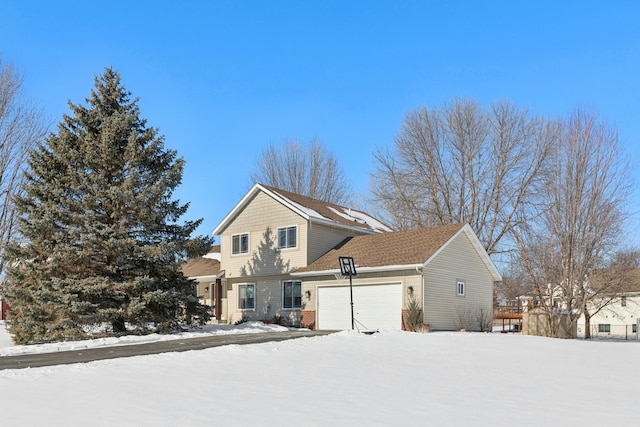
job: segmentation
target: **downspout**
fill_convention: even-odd
[[[422,322],[425,323],[425,315],[426,313],[424,295],[424,285],[425,287],[424,280],[424,266],[416,266],[415,269],[417,273],[421,275],[420,297],[422,309]]]
[[[424,314],[424,303],[423,299],[424,293],[424,281],[423,266],[416,266],[415,269],[417,273],[421,275],[421,284],[420,289],[421,301],[423,305],[423,316]]]

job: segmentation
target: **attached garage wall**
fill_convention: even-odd
[[[394,283],[368,284],[353,284],[354,314],[356,329],[365,330],[385,329],[398,330],[402,329],[402,320],[403,286],[399,281]],[[331,286],[317,286],[317,329],[332,330],[344,330],[351,329],[350,286],[342,284]]]
[[[480,309],[492,316],[493,296],[493,277],[485,264],[474,248],[466,234],[461,233],[458,237],[443,249],[427,266],[424,270],[424,321],[431,325],[432,330],[454,330],[464,328],[470,328],[477,331],[480,327],[477,320]],[[457,281],[463,281],[465,285],[465,296],[457,296]]]

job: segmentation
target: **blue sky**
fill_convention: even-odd
[[[250,187],[250,173],[261,150],[286,138],[319,139],[340,158],[356,193],[367,195],[372,149],[391,145],[406,113],[420,106],[436,106],[460,96],[473,98],[484,105],[505,99],[551,117],[569,113],[577,104],[593,108],[617,126],[622,141],[637,168],[640,153],[640,24],[640,1],[618,1],[266,1],[58,1],[0,0],[0,55],[24,73],[26,94],[41,105],[53,125],[68,111],[67,100],[83,104],[93,85],[93,78],[110,65],[120,72],[125,87],[140,99],[141,114],[166,137],[165,147],[176,149],[186,160],[183,182],[175,197],[192,204],[186,219],[205,218],[198,234],[209,234]],[[637,193],[630,208],[640,209]]]

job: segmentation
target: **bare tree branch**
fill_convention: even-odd
[[[12,64],[4,62],[0,56],[0,243],[3,247],[9,241],[15,237],[16,215],[14,209],[13,198],[19,191],[22,180],[22,173],[26,164],[27,152],[36,142],[45,136],[47,128],[44,124],[42,111],[26,100],[22,90],[23,78]],[[4,259],[0,263],[0,272],[4,270]]]
[[[261,183],[336,204],[343,205],[349,201],[350,193],[350,188],[343,169],[334,154],[329,152],[325,146],[315,138],[309,144],[302,144],[295,139],[284,141],[280,147],[272,145],[263,150],[261,156],[256,162],[256,167],[251,176],[252,181]]]
[[[384,216],[397,230],[430,225],[467,222],[471,225],[489,254],[503,251],[499,243],[510,235],[517,224],[534,216],[540,185],[551,151],[559,135],[557,123],[530,115],[526,110],[505,102],[493,104],[490,109],[484,110],[475,101],[459,99],[438,108],[420,108],[406,115],[401,130],[395,139],[393,151],[379,149],[374,152],[375,171],[372,175],[371,191]]]
[[[523,262],[527,267],[540,300],[567,314],[572,326],[581,315],[590,316],[589,305],[599,293],[593,291],[593,278],[599,268],[620,242],[626,216],[624,209],[629,192],[628,165],[622,154],[615,128],[604,122],[594,113],[577,108],[564,123],[560,142],[553,154],[553,165],[549,170],[541,192],[545,208],[537,218],[520,226],[517,235],[518,246]]]

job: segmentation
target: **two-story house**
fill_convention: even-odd
[[[627,290],[615,293],[601,295],[588,303],[588,307],[593,316],[590,319],[590,332],[592,337],[616,337],[634,340],[638,338],[638,327],[640,324],[640,287],[637,282],[640,277],[640,271],[636,271],[633,278],[635,281],[627,286]],[[584,336],[585,332],[585,318],[583,313],[577,323],[577,328],[579,336]]]
[[[290,324],[320,329],[349,329],[351,325],[351,288],[353,296],[354,317],[359,329],[402,329],[409,302],[418,301],[423,313],[423,321],[436,330],[479,329],[484,318],[492,313],[493,284],[502,279],[470,227],[464,224],[451,225],[396,232],[366,213],[256,183],[214,230],[214,235],[220,236],[220,292],[213,295],[214,305],[221,308],[220,317],[231,323],[246,319],[259,320],[283,319]],[[338,261],[339,256],[353,257],[357,272],[350,288],[348,279],[341,276]]]
[[[640,326],[640,268],[635,268],[629,271],[602,271],[604,277],[608,277],[610,281],[608,285],[610,290],[617,287],[617,292],[611,292],[592,297],[588,305],[588,309],[592,316],[590,319],[591,337],[611,336],[629,339],[638,339]],[[578,321],[578,328],[581,335],[585,333],[585,319],[583,314]]]
[[[221,256],[221,268],[224,272],[223,285],[223,297],[227,300],[221,302],[227,318],[231,323],[244,319],[270,319],[278,316],[293,324],[299,324],[302,305],[301,279],[290,276],[291,272],[310,264],[346,238],[357,235],[374,234],[391,231],[388,227],[364,213],[264,185],[256,184],[231,211],[213,231],[214,235],[220,236]]]

